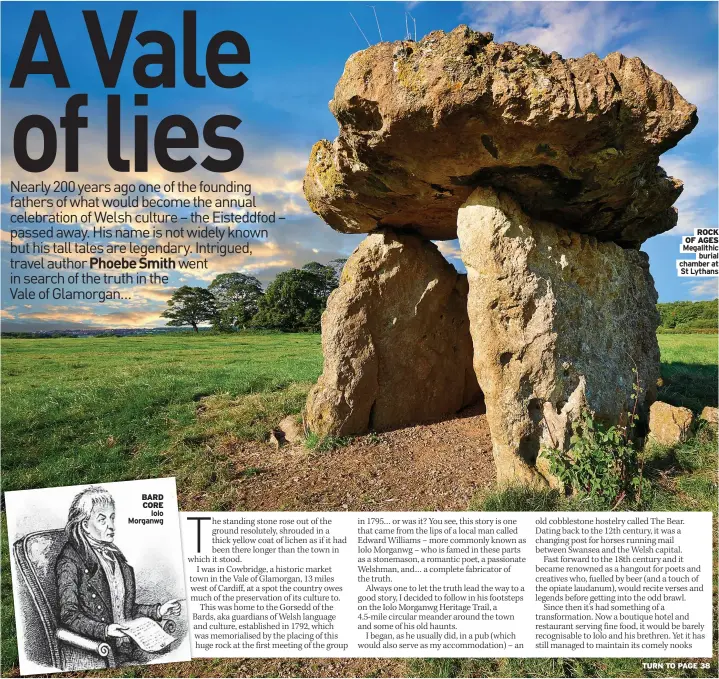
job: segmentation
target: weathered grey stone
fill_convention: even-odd
[[[345,265],[339,286],[331,295],[322,318],[322,341],[325,364],[322,376],[309,395],[306,408],[306,422],[311,430],[322,435],[343,435],[363,433],[371,429],[382,430],[428,421],[452,414],[477,399],[479,392],[472,366],[472,346],[467,315],[467,281],[441,255],[435,245],[416,236],[383,230],[369,235],[357,248]]]
[[[538,479],[536,463],[541,446],[567,448],[572,423],[586,404],[604,423],[620,423],[632,407],[632,387],[637,381],[643,390],[638,403],[641,412],[653,398],[659,371],[657,296],[644,253],[557,228],[554,224],[530,219],[511,197],[486,189],[477,189],[459,212],[458,233],[469,282],[468,310],[474,346],[474,364],[485,399],[499,480]]]
[[[668,177],[658,165],[659,155],[671,148],[697,124],[696,107],[685,101],[674,86],[639,60],[614,53],[601,60],[596,54],[565,60],[554,51],[549,56],[535,46],[492,42],[493,36],[461,26],[449,33],[434,31],[419,41],[383,42],[350,56],[329,106],[341,129],[334,143],[322,139],[313,148],[303,187],[311,208],[336,230],[352,233],[373,231],[378,228],[412,229],[431,239],[454,239],[457,211],[477,186],[490,186],[511,192],[528,214],[568,229],[633,246],[674,226],[677,214],[672,205],[682,190],[681,182]]]
[[[667,446],[675,445],[685,440],[689,435],[694,417],[692,411],[688,408],[673,406],[665,402],[657,401],[651,405],[649,419],[649,440]]]

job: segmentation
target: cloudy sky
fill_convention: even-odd
[[[348,56],[368,44],[350,16],[351,11],[370,43],[380,39],[370,3],[133,3],[139,11],[133,34],[158,28],[174,36],[177,48],[177,88],[149,90],[150,131],[165,116],[179,113],[192,119],[200,130],[206,120],[219,113],[233,114],[243,120],[235,133],[246,151],[243,165],[231,175],[216,175],[203,170],[173,175],[154,164],[148,173],[114,173],[108,166],[105,149],[106,94],[123,95],[123,148],[132,151],[133,93],[144,91],[132,80],[132,64],[140,55],[157,51],[157,46],[142,47],[132,38],[116,89],[104,89],[80,10],[95,8],[111,45],[123,10],[131,6],[120,3],[6,3],[2,4],[2,246],[3,250],[2,313],[5,330],[83,327],[151,327],[165,324],[159,315],[173,289],[180,285],[206,285],[219,273],[238,270],[258,276],[266,285],[278,271],[312,261],[326,262],[350,254],[359,238],[335,233],[308,210],[300,186],[312,143],[336,135],[337,125],[326,107]],[[270,239],[253,245],[254,256],[210,257],[210,270],[194,273],[170,272],[170,285],[126,289],[122,294],[132,299],[102,303],[65,301],[12,300],[9,291],[9,232],[11,228],[10,182],[64,179],[62,133],[55,165],[43,174],[22,172],[14,160],[12,145],[14,127],[23,116],[40,113],[57,124],[70,95],[87,92],[90,127],[80,132],[80,171],[72,178],[79,182],[235,181],[252,184],[260,207],[287,217],[270,231]],[[701,226],[717,226],[717,4],[708,2],[507,2],[451,3],[416,2],[410,3],[376,3],[377,13],[384,41],[404,38],[406,10],[416,21],[418,38],[434,29],[450,30],[462,23],[494,32],[495,40],[531,43],[572,58],[594,51],[602,57],[613,51],[640,57],[652,68],[673,81],[685,98],[698,106],[700,123],[693,133],[661,158],[664,169],[685,182],[685,191],[677,203],[681,215],[675,230],[645,243],[661,301],[714,298],[718,292],[716,279],[681,280],[674,273],[681,235]],[[239,89],[191,88],[182,79],[182,9],[198,9],[198,69],[204,74],[204,49],[213,33],[230,28],[244,35],[251,50],[251,64],[242,68],[250,80]],[[24,88],[8,88],[33,9],[47,10],[71,87],[56,90],[50,75],[30,75]],[[440,249],[461,270],[455,242],[446,242]],[[33,135],[31,148],[37,153],[39,137]],[[198,160],[205,156],[202,148],[193,154]]]

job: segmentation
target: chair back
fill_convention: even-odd
[[[21,607],[24,618],[25,636],[24,640],[25,652],[29,659],[42,664],[47,664],[49,659],[53,667],[62,668],[63,664],[56,636],[57,624],[57,594],[55,574],[55,566],[58,555],[66,543],[67,537],[63,529],[53,529],[31,533],[16,541],[13,547],[14,556],[22,579],[21,597],[24,601],[16,602],[16,606]]]

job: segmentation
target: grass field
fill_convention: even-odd
[[[666,385],[659,390],[659,398],[674,405],[685,406],[699,413],[705,405],[717,406],[717,335],[692,334],[692,335],[658,335],[661,352],[662,375]]]
[[[3,485],[6,490],[139,478],[177,471],[178,458],[202,443],[196,428],[197,401],[212,394],[230,398],[265,393],[271,401],[297,383],[310,385],[319,375],[322,363],[319,335],[303,334],[267,334],[224,336],[181,334],[161,336],[75,339],[13,340],[3,342]],[[259,419],[252,428],[247,421],[234,423],[240,436],[251,438],[263,433]],[[298,412],[303,404],[301,393],[289,409]]]
[[[31,340],[7,340],[2,343],[2,472],[3,490],[11,490],[176,475],[181,497],[201,498],[194,507],[212,510],[240,509],[232,503],[232,486],[225,459],[215,451],[214,440],[229,433],[243,440],[261,439],[286,414],[300,412],[308,389],[322,371],[320,336],[301,334],[240,334],[232,336],[181,333],[161,336]],[[652,455],[657,476],[651,507],[655,509],[716,509],[716,438],[704,429],[688,443],[673,450],[658,450]],[[659,398],[700,411],[704,405],[717,405],[717,335],[660,335],[664,384]],[[623,676],[638,675],[609,661],[604,670],[592,661],[524,661],[422,661],[410,665],[409,671],[422,676],[513,676]],[[16,673],[17,656],[3,511],[2,588],[2,671]],[[204,398],[214,417],[197,418],[198,405]],[[237,670],[230,664],[212,670],[214,676],[230,676]],[[496,498],[479,498],[473,509],[492,508]],[[193,663],[190,672],[204,672],[204,665]],[[558,508],[557,498],[549,498],[546,508]],[[133,668],[131,676],[141,676],[150,670]]]

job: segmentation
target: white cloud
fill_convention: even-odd
[[[245,163],[233,174],[217,175],[204,171],[199,167],[181,176],[182,181],[198,184],[201,180],[211,184],[223,184],[229,181],[252,185],[252,191],[257,197],[257,208],[267,212],[275,211],[286,218],[269,228],[269,239],[252,243],[252,255],[207,255],[207,269],[188,272],[168,271],[168,286],[123,286],[119,288],[129,299],[70,310],[52,304],[45,309],[30,309],[29,305],[14,320],[26,323],[45,324],[83,324],[106,327],[116,324],[135,326],[164,325],[166,321],[158,316],[175,287],[181,284],[206,285],[218,274],[230,271],[241,271],[258,277],[265,286],[279,271],[300,266],[313,260],[325,263],[348,255],[363,236],[344,235],[334,231],[311,212],[302,193],[302,181],[310,149],[271,147],[265,140],[249,139]],[[171,198],[188,197],[187,193],[163,192],[162,187],[179,178],[153,163],[150,172],[144,174],[130,173],[119,178],[107,165],[101,138],[89,134],[85,135],[81,171],[75,179],[78,183],[127,182],[161,184],[160,192],[153,195]],[[3,162],[9,170],[3,180],[6,186],[9,180],[32,182],[38,177],[22,171],[16,165],[9,144],[3,144]],[[141,239],[143,244],[159,244],[171,241],[176,244],[211,243],[214,239],[161,237],[157,239]],[[47,182],[65,177],[58,163],[41,176]],[[203,192],[203,198],[242,197],[245,193],[241,190],[236,194]],[[129,212],[134,215],[146,211],[141,208],[120,209],[115,212]],[[88,255],[79,253],[66,255],[72,260],[86,260]],[[64,259],[64,255],[44,255],[46,261]],[[4,243],[10,238],[7,230],[0,230],[0,239]],[[55,212],[53,208],[37,208],[37,212],[46,213]],[[105,259],[119,259],[122,254],[105,255]],[[247,210],[226,210],[238,214]],[[83,212],[86,208],[78,208],[73,212]],[[69,215],[73,210],[68,208],[63,211]],[[118,311],[108,314],[110,308]]]
[[[445,258],[461,258],[461,251],[459,245],[459,241],[455,239],[450,241],[433,241]]]
[[[690,288],[690,293],[693,297],[700,298],[709,298],[711,299],[719,297],[719,278],[708,278],[695,285]]]
[[[677,225],[671,230],[659,235],[669,235],[673,236],[693,234],[695,229],[700,228],[711,227],[716,224],[716,216],[711,213],[708,209],[699,207],[685,207],[681,199],[675,205],[679,212]]]
[[[716,169],[701,165],[681,155],[669,155],[662,158],[660,163],[669,175],[684,181],[684,190],[675,205],[679,212],[679,219],[675,228],[664,235],[677,235],[692,234],[695,228],[717,226],[717,220],[716,211],[707,207],[709,195],[717,190],[717,176]]]
[[[717,189],[717,177],[716,168],[710,168],[704,165],[699,165],[685,156],[679,155],[668,155],[661,158],[660,164],[670,176],[680,179],[684,182],[684,189],[681,198],[695,200],[711,191]]]
[[[80,324],[94,327],[107,328],[114,328],[129,327],[138,328],[164,325],[165,319],[160,318],[159,312],[126,311],[101,314],[78,313],[73,311],[67,311],[59,307],[52,307],[51,310],[32,313],[22,313],[17,315],[17,320],[24,322],[49,323],[60,324],[70,328]]]
[[[496,40],[533,44],[547,52],[556,51],[566,57],[578,57],[592,51],[600,52],[612,41],[623,35],[631,34],[641,27],[641,23],[630,17],[632,6],[621,3],[587,2],[479,2],[465,4],[464,9],[471,22],[471,27],[481,31],[493,31]]]
[[[11,236],[9,231],[2,230],[4,231],[0,231],[0,243],[4,242],[11,243]],[[24,239],[17,238],[12,241],[15,245],[24,244]],[[0,209],[4,209],[5,206],[2,206]]]

